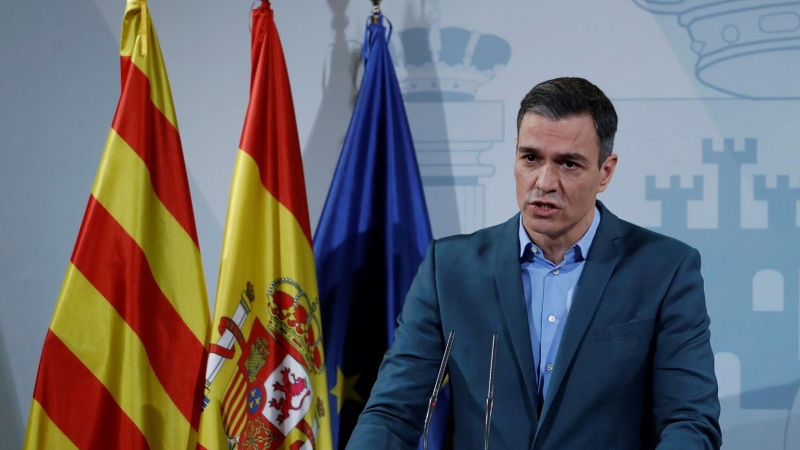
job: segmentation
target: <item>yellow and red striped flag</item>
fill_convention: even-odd
[[[242,449],[330,450],[331,443],[318,295],[302,162],[288,75],[279,38],[268,0],[252,11],[252,57],[250,98],[234,170],[224,237],[209,358],[206,376],[207,404],[201,417],[200,440],[204,447],[215,450],[228,449],[230,444]]]
[[[187,176],[170,89],[157,37],[144,0],[128,0],[121,33],[121,94],[92,191],[43,349],[26,434],[25,449],[193,449],[196,445],[203,390],[203,372],[207,358],[208,302]]]

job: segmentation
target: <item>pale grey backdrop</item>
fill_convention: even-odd
[[[615,149],[621,159],[614,180],[602,200],[621,217],[685,240],[701,250],[723,408],[722,423],[726,450],[800,449],[800,246],[797,203],[800,197],[800,1],[614,0],[511,1],[389,0],[382,7],[393,24],[392,50],[409,111],[435,236],[466,232],[504,221],[516,211],[512,166],[516,111],[521,97],[534,83],[560,75],[582,75],[599,85],[615,102],[621,121]],[[38,1],[4,0],[0,9],[0,269],[0,448],[21,448],[41,348],[94,177],[119,93],[118,43],[124,0]],[[249,1],[149,1],[168,68],[187,163],[212,307],[231,174],[247,100],[249,76]],[[277,1],[273,3],[290,74],[305,165],[312,229],[316,226],[349,119],[358,84],[360,47],[370,3],[365,0]]]

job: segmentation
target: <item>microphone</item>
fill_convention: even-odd
[[[428,407],[424,423],[423,436],[423,450],[428,450],[428,437],[430,425],[442,383],[446,369],[455,335],[455,331],[451,329],[446,345],[437,376],[434,388],[428,404]]]
[[[492,345],[490,365],[490,369],[488,391],[486,403],[485,430],[484,439],[484,450],[488,450],[489,446],[489,438],[491,423],[491,419],[493,407],[496,359],[498,335],[495,333],[492,339]]]

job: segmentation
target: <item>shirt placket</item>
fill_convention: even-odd
[[[542,307],[540,319],[541,340],[540,345],[541,350],[540,354],[539,371],[541,375],[542,394],[544,394],[546,387],[549,383],[550,375],[554,367],[554,360],[555,356],[551,351],[556,336],[557,324],[556,308],[559,301],[556,297],[554,286],[557,282],[553,279],[559,275],[562,264],[556,266],[552,266],[549,271],[544,274],[542,282],[543,286],[543,290]]]
[[[540,321],[541,338],[540,343],[540,357],[538,370],[540,377],[541,394],[543,399],[549,382],[550,377],[555,367],[555,360],[558,352],[554,350],[554,343],[561,338],[559,331],[566,312],[566,304],[567,300],[565,296],[566,291],[562,285],[563,281],[560,277],[564,276],[563,272],[568,269],[569,265],[574,263],[575,249],[570,249],[565,255],[564,261],[557,265],[549,264],[549,270],[544,274],[542,282],[543,288],[542,307]]]

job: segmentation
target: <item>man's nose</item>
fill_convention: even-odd
[[[553,164],[545,164],[540,167],[535,187],[539,190],[545,193],[554,192],[558,189],[558,176],[559,178],[558,168]]]

